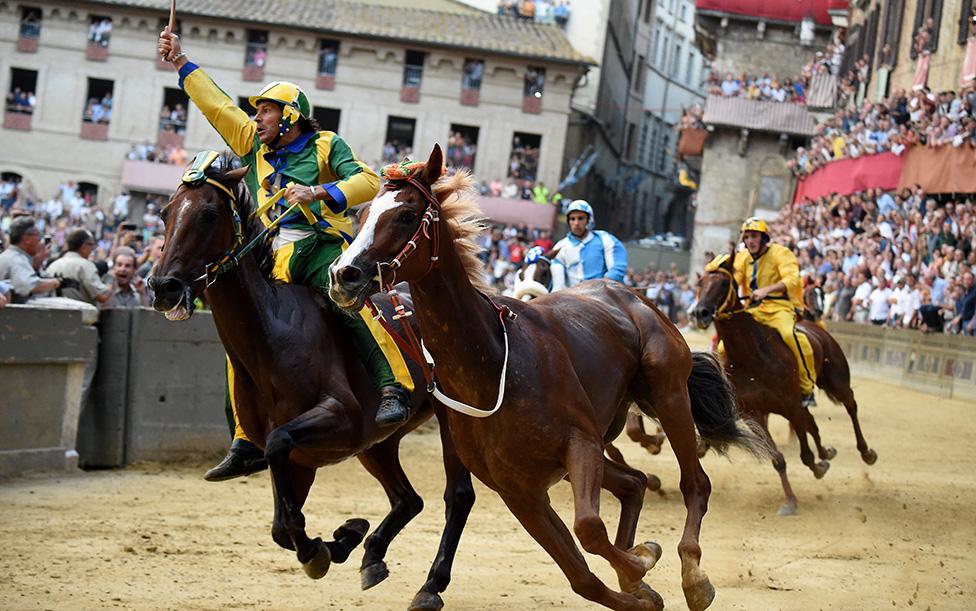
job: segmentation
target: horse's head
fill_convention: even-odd
[[[558,266],[554,269],[552,262],[554,258],[558,253],[558,249],[546,253],[542,251],[541,247],[533,247],[526,256],[526,265],[518,273],[513,291],[515,298],[525,301],[540,297],[560,288],[565,284],[562,267]]]
[[[441,205],[433,191],[433,186],[443,174],[443,155],[439,146],[435,145],[427,163],[405,163],[385,168],[382,172],[387,181],[383,189],[371,203],[356,238],[330,268],[331,281],[330,295],[337,305],[349,310],[361,309],[366,299],[372,294],[397,282],[418,280],[438,264],[438,248],[452,248],[451,244],[439,245]]]
[[[705,266],[704,272],[699,281],[697,302],[690,315],[699,328],[703,329],[708,327],[715,319],[738,308],[738,287],[734,279],[733,264],[734,254],[730,255],[720,255],[716,257]]]
[[[149,281],[153,294],[153,307],[171,320],[186,320],[193,312],[193,302],[205,288],[222,260],[242,239],[242,225],[238,208],[239,184],[249,168],[229,169],[229,162],[211,152],[208,166],[197,169],[199,154],[183,176],[183,182],[163,209],[160,215],[165,224],[164,250]]]

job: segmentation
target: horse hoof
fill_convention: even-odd
[[[664,607],[663,597],[644,582],[640,582],[637,588],[634,591],[628,592],[640,600],[650,603],[650,606],[644,605],[642,607],[648,607],[650,611],[662,611]]]
[[[875,464],[877,460],[878,456],[875,450],[869,449],[864,453],[862,455],[862,459],[866,464],[871,465]]]
[[[303,568],[308,577],[315,579],[320,579],[328,573],[331,563],[331,554],[327,546],[320,539],[316,538],[312,543],[316,548],[314,555],[309,561],[303,563]]]
[[[628,551],[637,556],[645,566],[645,572],[652,570],[663,554],[662,548],[657,542],[651,541],[636,545]]]
[[[333,536],[334,540],[339,541],[346,539],[350,540],[353,547],[357,546],[361,543],[370,527],[368,520],[357,518],[348,520],[334,531]]]
[[[444,604],[442,599],[439,594],[427,592],[422,590],[414,598],[409,605],[409,611],[438,611],[443,608]]]
[[[647,482],[646,486],[649,491],[657,491],[661,489],[662,483],[659,477],[652,474],[647,474]]]
[[[837,450],[833,447],[828,446],[824,449],[825,451],[825,456],[820,457],[826,460],[831,460],[835,458],[837,454]]]
[[[388,567],[384,561],[379,561],[361,569],[361,589],[366,590],[371,588],[385,580],[389,575]]]
[[[814,464],[811,468],[814,474],[817,479],[822,479],[830,467],[830,463],[826,460],[822,460],[821,462]]]
[[[796,504],[792,502],[788,502],[781,506],[777,512],[779,516],[788,516],[796,514]]]
[[[715,596],[715,590],[707,577],[704,580],[687,587],[683,587],[683,589],[687,604],[690,611],[702,611],[710,606]]]

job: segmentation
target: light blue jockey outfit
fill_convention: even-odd
[[[582,200],[576,200],[567,208],[567,215],[574,211],[580,211],[589,215],[588,232],[581,240],[571,233],[554,245],[554,250],[558,249],[558,253],[552,260],[554,281],[559,272],[558,267],[563,266],[567,288],[571,287],[583,281],[598,278],[607,278],[623,282],[627,269],[627,252],[624,246],[616,237],[605,231],[593,229],[595,223],[592,208],[588,203]]]

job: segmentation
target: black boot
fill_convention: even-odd
[[[242,439],[235,439],[228,453],[220,463],[206,472],[204,479],[208,481],[223,481],[251,474],[266,469],[268,465],[262,450],[250,442]]]
[[[401,386],[385,386],[380,391],[380,401],[376,413],[375,421],[378,426],[385,427],[403,424],[409,419],[409,414],[411,402],[410,395]]]
[[[810,392],[812,393],[805,394],[801,396],[801,402],[804,408],[808,408],[817,406],[817,404],[814,393]]]

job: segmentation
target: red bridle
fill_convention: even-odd
[[[429,188],[414,178],[409,177],[397,180],[407,182],[419,190],[427,204],[418,227],[412,236],[398,254],[388,262],[378,262],[378,273],[377,280],[382,290],[392,290],[392,286],[395,284],[396,270],[402,267],[403,263],[417,248],[417,244],[421,237],[426,237],[431,244],[431,252],[427,268],[418,280],[423,278],[430,272],[438,258],[440,233],[439,229],[440,215],[440,204]],[[389,283],[385,283],[382,274],[384,266],[390,268],[393,273],[393,278]]]

